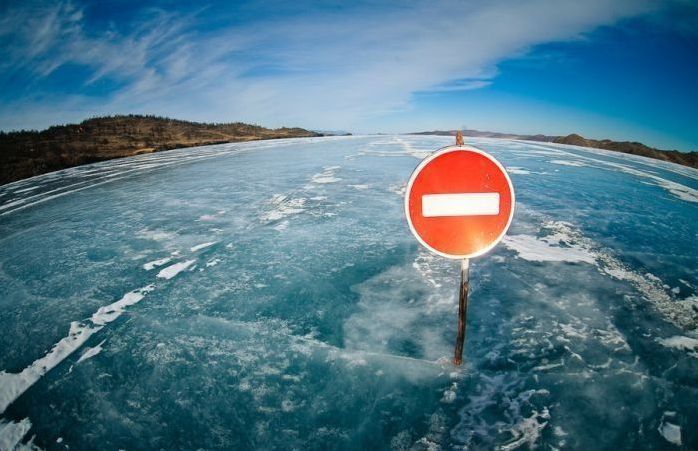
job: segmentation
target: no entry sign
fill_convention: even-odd
[[[407,185],[405,197],[405,211],[410,228],[420,243],[437,254],[452,259],[465,259],[481,255],[489,251],[502,239],[512,220],[515,202],[513,186],[503,166],[491,156],[480,150],[465,146],[450,146],[440,150],[423,160],[413,173]]]
[[[448,258],[461,260],[461,279],[459,293],[458,331],[453,362],[457,365],[461,365],[465,335],[469,286],[469,258],[479,256],[489,251],[502,239],[513,218],[515,198],[512,184],[504,167],[490,155],[475,148],[464,146],[461,132],[456,132],[456,145],[441,149],[422,161],[414,171],[408,182],[405,195],[405,212],[410,229],[420,243],[435,253]]]

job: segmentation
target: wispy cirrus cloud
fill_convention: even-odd
[[[148,112],[196,120],[246,120],[272,125],[301,125],[322,128],[367,127],[378,116],[410,108],[413,94],[421,92],[440,92],[482,88],[492,83],[499,61],[524,54],[533,46],[546,42],[582,38],[584,33],[651,9],[650,2],[621,0],[559,1],[553,5],[542,0],[504,1],[487,2],[420,2],[381,6],[361,4],[337,11],[325,10],[285,16],[260,14],[246,21],[232,21],[228,26],[207,9],[184,13],[149,7],[133,12],[132,19],[99,27],[91,22],[88,7],[75,2],[19,4],[4,11],[0,24],[0,46],[5,57],[0,64],[0,86],[5,86],[0,107],[0,127],[6,129],[37,127],[81,119],[89,115],[134,112]]]

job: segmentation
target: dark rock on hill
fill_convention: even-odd
[[[239,123],[212,124],[191,122],[152,116],[130,115],[93,118],[81,123],[51,127],[42,131],[32,131],[0,132],[0,185],[44,173],[88,163],[169,149],[262,139],[322,136],[317,133],[299,128],[288,128],[270,129],[255,125]]]

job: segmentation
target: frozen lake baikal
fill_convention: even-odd
[[[517,191],[517,212],[504,242],[471,264],[471,297],[464,367],[449,364],[456,330],[458,263],[430,255],[414,241],[403,216],[404,184],[421,158],[453,141],[450,137],[371,136],[266,141],[176,150],[95,164],[52,173],[0,187],[0,446],[51,449],[462,449],[697,449],[698,437],[698,171],[668,163],[592,149],[520,141],[476,139],[467,142],[495,155],[507,168]]]

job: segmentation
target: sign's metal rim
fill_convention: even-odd
[[[514,188],[508,173],[503,165],[491,155],[481,150],[474,147],[457,145],[443,147],[421,161],[419,165],[414,169],[406,187],[404,201],[404,205],[405,215],[410,229],[413,234],[422,245],[432,252],[443,257],[451,259],[465,259],[477,257],[485,254],[495,247],[503,238],[510,226],[514,215],[516,203]],[[501,170],[505,177],[511,193],[511,209],[507,223],[498,237],[488,246],[474,253],[461,255],[455,255],[444,253],[433,248],[424,241],[414,228],[409,211],[409,196],[416,177],[426,165],[436,158],[444,154],[458,151],[467,151],[477,153],[485,157],[491,161]]]

